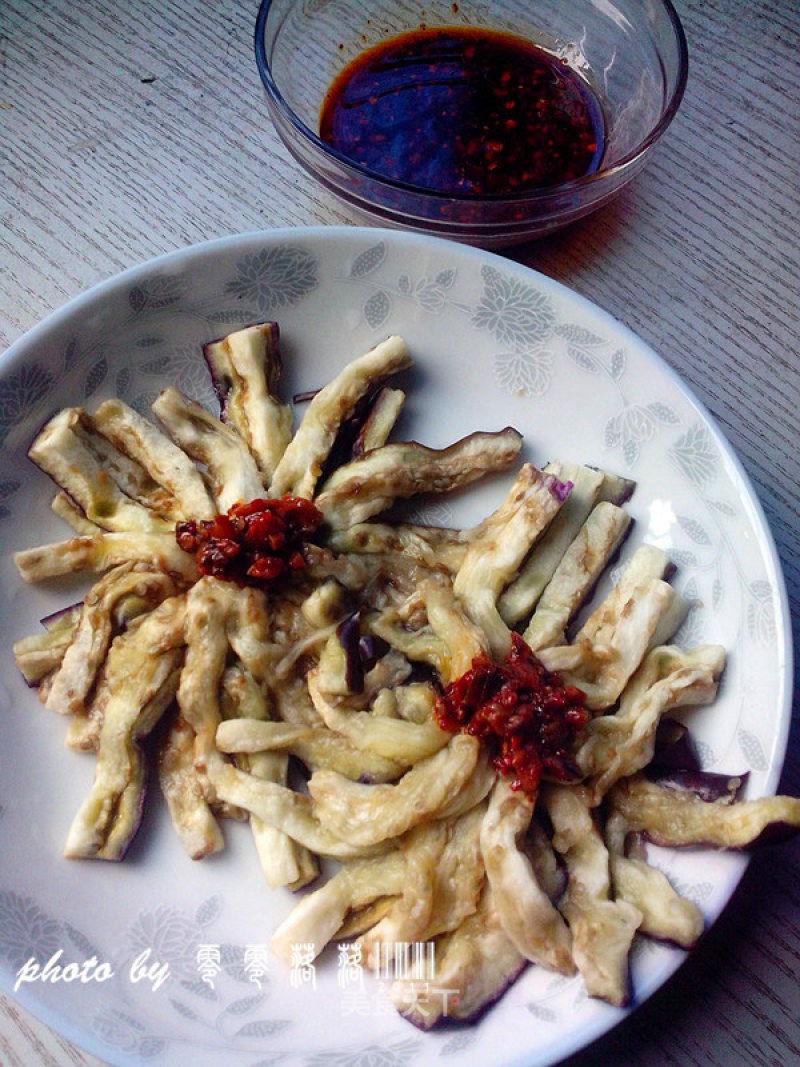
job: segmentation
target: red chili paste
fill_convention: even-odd
[[[535,795],[543,773],[558,781],[572,781],[581,776],[570,753],[578,731],[590,718],[584,705],[585,693],[571,685],[564,685],[557,673],[548,671],[518,634],[513,634],[511,651],[501,664],[495,664],[484,654],[475,658],[470,669],[448,686],[434,709],[440,727],[451,732],[463,730],[479,739],[487,748],[494,767],[503,775],[513,775],[512,787]]]
[[[176,524],[176,539],[180,548],[195,555],[202,574],[247,585],[263,585],[306,567],[305,545],[324,519],[321,512],[309,501],[292,497],[288,494],[281,498],[259,499],[234,505],[224,514],[219,514],[212,520],[186,521]]]

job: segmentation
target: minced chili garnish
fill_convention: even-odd
[[[501,774],[513,776],[512,787],[534,796],[543,774],[558,781],[573,781],[581,776],[571,754],[578,731],[591,717],[585,706],[585,694],[575,686],[563,684],[559,675],[546,669],[519,635],[513,633],[510,653],[501,664],[494,663],[484,654],[475,658],[470,669],[446,687],[435,708],[436,720],[442,728],[451,732],[463,730],[479,739],[487,748],[493,765]]]
[[[243,585],[264,585],[307,566],[305,546],[323,521],[322,513],[309,501],[286,495],[280,498],[258,499],[233,505],[225,514],[219,514],[210,520],[187,520],[176,524],[176,539],[180,548],[195,555],[201,574],[238,582]]]

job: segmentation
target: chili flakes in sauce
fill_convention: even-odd
[[[605,123],[601,103],[587,83],[559,57],[517,35],[481,28],[455,26],[415,30],[389,38],[358,55],[334,79],[321,105],[320,138],[352,161],[390,179],[445,194],[505,195],[550,187],[597,171],[605,148]]]

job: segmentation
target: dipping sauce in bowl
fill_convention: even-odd
[[[607,204],[639,173],[677,110],[685,85],[689,58],[684,33],[670,0],[490,0],[469,5],[451,0],[426,0],[423,11],[410,0],[261,0],[255,31],[256,60],[266,94],[267,109],[283,144],[306,172],[347,207],[357,219],[447,237],[488,248],[535,239],[573,222]]]
[[[587,83],[561,59],[528,40],[501,31],[464,27],[419,29],[391,37],[359,55],[340,72],[322,100],[319,138],[355,163],[395,181],[441,193],[495,195],[545,188],[588,175],[600,167],[606,137],[602,107]]]

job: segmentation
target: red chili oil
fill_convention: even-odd
[[[470,669],[446,687],[435,708],[436,720],[442,728],[451,732],[462,730],[478,738],[487,748],[493,765],[500,773],[513,777],[512,787],[535,796],[543,774],[556,781],[573,781],[581,777],[571,753],[577,734],[589,719],[584,692],[571,685],[564,685],[559,675],[546,669],[519,635],[514,633],[510,652],[502,664],[494,664],[485,654],[475,658]]]
[[[334,80],[321,106],[320,138],[351,160],[388,178],[422,188],[450,194],[509,194],[543,188],[584,176],[598,168],[604,150],[604,124],[601,103],[583,79],[562,60],[521,37],[487,29],[449,27],[416,30],[388,39],[359,55]]]
[[[242,585],[263,586],[307,567],[305,547],[323,520],[322,514],[310,501],[294,498],[287,494],[282,498],[259,499],[234,505],[224,514],[219,514],[210,520],[187,520],[176,524],[176,539],[180,548],[195,555],[200,573],[221,579],[235,581]]]

